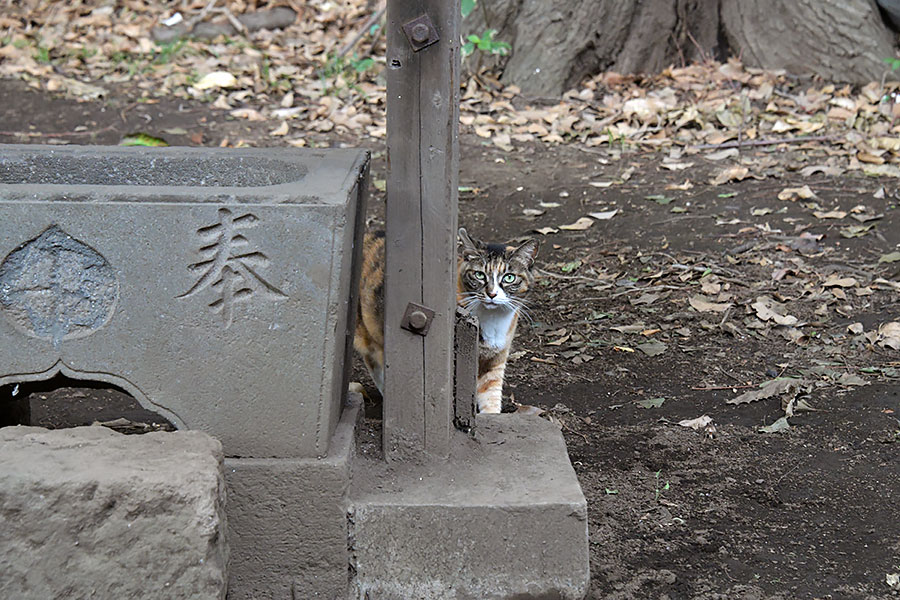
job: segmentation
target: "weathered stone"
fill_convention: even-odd
[[[125,436],[99,426],[50,431],[32,427],[7,427],[0,432],[0,598],[23,600],[157,598],[224,599],[226,588],[225,487],[220,443],[201,432],[152,433],[142,436]]]
[[[229,600],[347,600],[348,556],[346,498],[350,480],[356,422],[361,413],[362,397],[351,393],[351,403],[346,406],[332,439],[328,456],[320,459],[225,459],[225,472],[228,495],[228,536],[231,560],[229,567]]]
[[[589,581],[587,507],[558,428],[543,419],[519,415],[478,415],[475,440],[463,435],[455,436],[451,460],[419,465],[392,463],[388,465],[362,459],[355,465],[350,509],[351,597],[360,599],[405,600],[580,600],[586,595]]]
[[[326,455],[347,388],[344,365],[350,354],[353,266],[363,225],[368,153],[357,150],[59,147],[0,145],[0,385],[51,378],[57,374],[115,384],[181,429],[198,429],[217,437],[229,457],[314,457]]]

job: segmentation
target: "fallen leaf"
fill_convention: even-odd
[[[824,174],[828,176],[835,177],[842,175],[845,171],[843,167],[828,165],[812,165],[804,168],[800,170],[800,174],[804,177],[809,177],[815,174],[820,173]]]
[[[756,312],[758,318],[763,321],[773,320],[777,325],[790,326],[796,325],[799,321],[798,317],[783,314],[784,307],[767,296],[759,296],[751,306]]]
[[[900,322],[888,322],[879,326],[878,331],[878,337],[876,343],[884,347],[889,347],[895,350],[900,350]]]
[[[740,181],[746,179],[749,175],[749,169],[746,167],[735,166],[723,170],[710,180],[710,184],[717,186],[732,181]]]
[[[658,398],[652,398],[644,399],[634,402],[638,407],[646,409],[654,408],[658,408],[662,406],[666,398],[660,397]]]
[[[713,419],[707,415],[703,415],[693,419],[686,419],[678,422],[677,424],[681,426],[690,428],[695,430],[699,430],[706,427],[711,423],[712,423]]]
[[[664,195],[658,194],[651,195],[645,196],[645,199],[654,201],[658,204],[662,205],[666,205],[672,202],[673,198]]]
[[[759,426],[758,431],[762,433],[776,433],[786,431],[791,428],[787,420],[787,417],[783,416],[771,424],[771,425],[760,427]]]
[[[694,295],[689,298],[689,304],[696,310],[700,312],[723,312],[733,306],[733,303],[718,303],[710,301],[709,299],[701,295]]]
[[[886,574],[885,581],[887,585],[891,588],[895,590],[900,590],[900,573],[895,573],[891,574]]]
[[[669,348],[666,344],[657,340],[646,342],[638,345],[637,348],[647,356],[652,357],[659,355],[665,352]]]
[[[900,252],[896,251],[886,254],[882,255],[879,259],[878,263],[892,263],[900,261]]]
[[[726,403],[734,405],[749,403],[787,393],[790,394],[796,394],[805,382],[805,380],[789,378],[779,378],[763,383],[759,390],[754,390],[743,393],[732,399],[726,400]]]
[[[612,186],[615,182],[610,181],[608,182],[602,182],[598,181],[596,182],[588,182],[590,186],[603,189],[604,188],[608,188]]]
[[[618,213],[619,209],[613,209],[615,210],[598,212],[589,213],[589,216],[595,219],[600,220],[610,220]]]
[[[145,133],[137,133],[124,136],[119,145],[122,146],[133,146],[156,147],[162,147],[169,146],[167,142],[161,138],[155,137]]]
[[[281,125],[274,130],[273,129],[270,133],[271,136],[284,136],[288,134],[290,130],[290,128],[287,121],[282,121]]]
[[[854,373],[844,372],[836,381],[837,384],[848,386],[865,386],[870,384],[870,382],[857,375],[853,374]]]
[[[857,279],[850,277],[841,277],[835,274],[831,274],[823,283],[823,287],[852,287],[858,285]]]
[[[664,162],[660,165],[664,168],[668,170],[683,170],[694,166],[694,163],[688,162],[679,163],[677,162]]]
[[[567,334],[555,340],[547,342],[545,345],[550,346],[560,346],[566,342],[571,338],[571,334]]]
[[[544,228],[534,229],[533,231],[542,235],[554,234],[559,232],[559,230],[552,227],[542,227]]]
[[[809,199],[817,197],[807,184],[803,186],[798,188],[785,188],[778,193],[778,199],[784,201],[791,200],[789,201],[794,201],[798,199]]]
[[[250,121],[261,121],[266,118],[258,111],[254,109],[248,108],[242,108],[230,111],[230,115],[236,118],[244,118]]]
[[[847,212],[839,210],[833,210],[828,212],[818,211],[814,211],[814,216],[820,219],[842,219],[847,216]]]
[[[563,225],[559,226],[559,229],[573,231],[582,231],[587,229],[591,227],[594,223],[593,219],[586,217],[581,217],[575,222],[567,225]]]
[[[216,88],[228,88],[236,86],[238,82],[235,76],[228,72],[224,71],[215,71],[204,76],[195,84],[192,87],[197,90],[204,90]]]
[[[769,207],[763,207],[761,208],[751,208],[751,216],[762,216],[773,213],[775,211]]]
[[[706,158],[713,161],[719,161],[727,158],[739,156],[740,152],[737,148],[730,148],[721,150],[711,153],[705,155],[705,159]]]
[[[861,237],[867,234],[874,226],[874,225],[852,225],[840,229],[840,235],[845,238],[854,238]]]

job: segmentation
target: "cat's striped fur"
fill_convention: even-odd
[[[525,305],[524,298],[534,281],[532,269],[539,245],[533,239],[515,246],[487,243],[471,238],[464,229],[459,229],[460,255],[458,260],[457,299],[459,305],[468,309],[478,317],[480,325],[479,361],[476,399],[479,412],[496,413],[501,412],[503,383],[506,365],[519,316]],[[364,244],[360,288],[360,299],[354,341],[354,346],[363,358],[371,376],[379,390],[383,392],[384,374],[383,296],[384,284],[384,233],[366,233]]]

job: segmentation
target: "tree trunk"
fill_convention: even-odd
[[[499,30],[496,39],[512,44],[512,52],[503,65],[503,83],[518,85],[527,96],[557,96],[586,76],[608,70],[626,73],[656,73],[670,65],[679,65],[708,58],[721,60],[738,55],[747,65],[768,68],[784,68],[799,74],[814,74],[833,80],[858,83],[879,79],[887,68],[882,59],[894,56],[894,35],[883,22],[874,0],[554,0],[481,0],[463,26],[463,32],[481,34],[487,27]],[[477,57],[469,57],[470,69]]]

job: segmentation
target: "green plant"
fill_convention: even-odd
[[[376,61],[370,57],[360,58],[355,54],[349,58],[344,56],[336,55],[328,57],[325,63],[319,70],[319,76],[326,94],[336,94],[346,89],[358,90],[358,84],[364,73],[376,66]]]
[[[40,63],[47,64],[51,62],[50,55],[50,49],[41,45],[37,46],[34,58]]]
[[[882,59],[890,68],[892,72],[900,68],[900,58],[890,57]]]
[[[497,33],[495,29],[487,29],[482,35],[471,34],[466,37],[467,41],[462,47],[462,56],[466,57],[474,53],[476,49],[487,54],[500,55],[507,55],[511,47],[509,43],[501,41],[494,40],[494,35]]]
[[[175,57],[185,46],[187,42],[182,39],[169,43],[161,44],[157,44],[156,53],[153,59],[153,64],[159,65],[166,64],[172,61]]]
[[[663,492],[670,490],[670,483],[667,479],[661,487],[660,482],[661,469],[655,473],[655,495],[654,502],[658,502]]]

